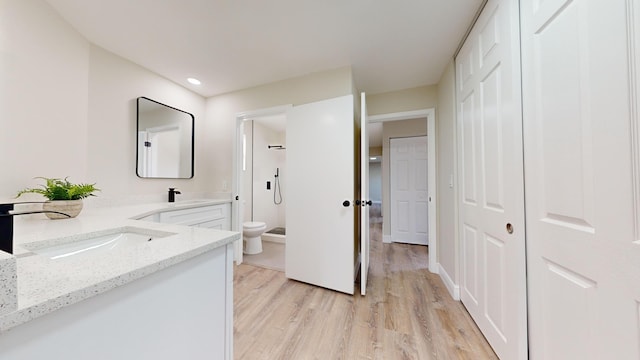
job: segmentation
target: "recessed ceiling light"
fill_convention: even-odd
[[[377,160],[377,157],[370,157],[370,160]]]
[[[196,85],[200,85],[201,83],[202,82],[197,79],[193,78],[188,78],[187,81],[192,84]]]

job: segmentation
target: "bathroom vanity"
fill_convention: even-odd
[[[182,205],[177,208],[173,207],[166,208],[162,211],[141,217],[140,220],[199,227],[209,228],[221,230],[231,230],[230,206],[229,202],[218,204],[205,201],[190,201],[186,205]]]
[[[194,201],[171,204],[153,204],[92,209],[86,209],[79,218],[53,221],[38,217],[15,220],[14,256],[0,253],[0,359],[38,359],[42,358],[87,359],[233,359],[233,244],[240,239],[240,233],[212,229],[207,227],[229,228],[229,201]]]

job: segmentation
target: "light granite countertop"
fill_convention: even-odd
[[[170,203],[160,203],[84,209],[77,218],[60,220],[49,220],[42,215],[16,216],[14,222],[14,244],[15,270],[17,274],[17,309],[8,313],[0,311],[0,334],[16,326],[140,278],[240,239],[240,233],[227,231],[135,220],[160,212],[226,203],[231,200],[201,200]],[[62,260],[53,260],[28,251],[35,244],[58,241],[62,238],[74,237],[79,240],[85,238],[87,234],[107,231],[115,228],[142,230],[152,233],[173,233],[145,243],[115,249],[109,253],[84,255],[66,258]],[[12,271],[11,263],[7,262],[0,272]],[[2,295],[4,285],[0,284],[0,301],[7,301]],[[7,260],[7,253],[1,253],[0,261]]]

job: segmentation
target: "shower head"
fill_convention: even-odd
[[[268,149],[283,150],[287,149],[282,145],[268,145]]]

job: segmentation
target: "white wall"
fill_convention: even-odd
[[[0,198],[13,198],[19,189],[37,184],[32,178],[36,176],[57,177],[70,176],[70,180],[79,182],[99,180],[87,177],[88,109],[89,43],[64,21],[43,1],[3,0],[0,4],[0,152],[0,168],[2,172],[0,179]]]
[[[199,170],[207,179],[212,179],[211,184],[215,191],[220,191],[225,184],[231,184],[232,176],[232,148],[235,140],[236,115],[241,112],[263,109],[288,104],[298,105],[341,96],[353,93],[352,76],[350,67],[335,69],[242,90],[209,98],[206,102],[206,131],[208,135],[208,141],[206,145],[207,162],[198,164]]]
[[[382,201],[382,173],[381,162],[370,162],[369,167],[369,194],[368,198],[374,201]]]
[[[438,141],[437,158],[437,173],[438,207],[437,211],[438,217],[438,232],[437,236],[438,242],[438,261],[441,267],[455,284],[459,284],[458,265],[458,247],[456,231],[455,205],[456,201],[455,190],[456,184],[449,186],[451,178],[455,171],[455,118],[455,67],[452,59],[439,81],[438,89],[437,121],[436,125]]]
[[[166,194],[167,187],[176,187],[182,192],[206,192],[211,190],[206,178],[199,170],[200,165],[207,161],[208,154],[204,151],[208,138],[204,124],[206,118],[204,114],[205,104],[204,98],[139,66],[96,46],[90,47],[89,114],[88,175],[97,181],[102,190],[101,197],[118,197],[122,195],[131,195]],[[193,114],[195,118],[195,170],[193,179],[140,179],[135,174],[136,100],[140,95]]]
[[[150,195],[157,195],[159,200],[166,197],[166,189],[170,186],[186,191],[210,192],[209,181],[197,171],[199,163],[205,162],[204,145],[206,138],[204,122],[205,99],[176,84],[88,42],[69,25],[43,0],[3,0],[0,4],[0,106],[0,153],[0,168],[12,171],[10,176],[0,177],[0,198],[12,198],[19,189],[36,185],[35,176],[58,177],[70,176],[72,182],[95,182],[102,191],[99,195],[103,199]],[[136,117],[135,112],[135,99],[139,96],[146,96],[192,113],[196,116],[196,177],[192,180],[178,180],[138,179],[135,172]]]
[[[367,94],[367,112],[369,116],[376,115],[400,112],[433,108],[436,106],[438,89],[436,85],[428,85],[419,87],[377,94]]]

